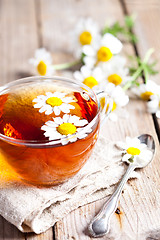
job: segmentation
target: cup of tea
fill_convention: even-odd
[[[19,176],[23,180],[29,183],[37,185],[51,185],[60,184],[77,173],[82,167],[88,159],[97,140],[100,126],[108,115],[112,108],[112,100],[103,92],[95,94],[90,88],[83,84],[66,78],[58,77],[29,77],[9,83],[1,87],[0,92],[0,149],[1,153],[5,159]],[[105,98],[105,105],[102,111],[100,105],[100,98]]]

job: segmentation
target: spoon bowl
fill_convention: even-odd
[[[146,166],[152,161],[155,151],[155,142],[152,136],[148,134],[143,134],[141,135],[137,138],[141,141],[140,142],[147,145],[147,149],[151,151],[152,153],[152,157],[149,159],[150,160],[145,162],[146,164],[142,166],[139,166],[139,168],[142,168]]]
[[[89,232],[92,237],[101,237],[105,235],[109,230],[109,226],[110,218],[117,208],[120,195],[123,189],[124,185],[127,181],[132,171],[133,171],[137,168],[142,168],[146,166],[152,161],[155,151],[155,144],[154,140],[152,136],[148,134],[143,134],[138,137],[138,138],[143,145],[144,143],[147,147],[148,153],[150,153],[146,160],[144,161],[139,161],[131,163],[130,163],[128,168],[126,172],[118,186],[114,193],[111,196],[105,203],[101,210],[100,211],[93,219],[89,225],[89,229],[88,227]]]

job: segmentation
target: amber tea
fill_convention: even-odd
[[[80,170],[90,155],[92,149],[96,141],[99,127],[99,106],[98,108],[96,97],[87,90],[75,83],[68,81],[53,79],[38,79],[32,81],[26,80],[20,80],[7,86],[1,93],[0,98],[1,105],[0,110],[0,148],[6,160],[19,175],[23,179],[31,183],[46,185],[60,183],[72,176]]]

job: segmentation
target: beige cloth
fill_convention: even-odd
[[[47,188],[39,188],[34,186],[30,186],[17,181],[5,180],[6,182],[0,185],[0,214],[6,219],[17,227],[21,232],[31,232],[40,233],[45,231],[52,226],[54,223],[62,218],[70,212],[78,207],[102,198],[112,193],[114,185],[117,183],[124,173],[124,163],[121,162],[121,152],[115,147],[113,143],[100,136],[99,139],[90,158],[85,165],[76,176],[75,176],[68,181],[59,186]]]

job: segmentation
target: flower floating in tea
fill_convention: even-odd
[[[121,51],[122,47],[122,43],[115,37],[111,34],[107,33],[102,37],[100,41],[97,42],[92,45],[85,45],[82,49],[83,54],[85,55],[83,59],[84,62],[87,66],[92,67],[102,62],[107,62],[112,58],[114,54],[118,54]]]
[[[29,63],[33,65],[36,70],[36,72],[40,75],[45,76],[49,76],[53,74],[54,72],[54,68],[52,64],[52,58],[50,53],[44,48],[40,48],[35,51],[35,56],[29,60]]]
[[[62,146],[68,143],[69,142],[74,142],[78,140],[76,139],[82,139],[86,137],[92,130],[92,129],[87,126],[88,127],[82,128],[82,127],[88,124],[88,121],[85,119],[79,119],[81,118],[75,115],[71,115],[65,114],[62,118],[60,117],[53,118],[53,121],[48,121],[40,128],[44,131],[45,131],[44,135],[50,139],[48,140],[52,140],[61,139]]]
[[[134,138],[126,137],[126,141],[124,142],[117,142],[117,144],[116,144],[118,148],[122,149],[122,155],[123,153],[122,161],[129,163],[136,162],[141,162],[141,163],[145,161],[147,162],[152,157],[152,153],[151,151],[147,149],[147,145],[146,144],[142,144],[138,138]]]
[[[94,88],[96,89],[100,83],[101,82],[102,82],[104,77],[103,74],[103,73],[100,67],[96,67],[93,69],[92,70],[90,69],[86,66],[82,66],[80,70],[81,71],[78,71],[74,72],[74,75],[75,79],[83,83],[92,89],[93,88],[94,90]]]
[[[66,95],[66,93],[56,92],[52,93],[50,92],[46,92],[46,95],[40,95],[32,101],[36,104],[34,104],[34,108],[40,108],[39,111],[40,113],[45,112],[46,115],[49,115],[53,113],[53,111],[56,116],[60,115],[61,112],[65,113],[69,113],[70,111],[70,109],[74,109],[75,107],[68,103],[74,102],[73,98],[71,97],[65,97]]]

